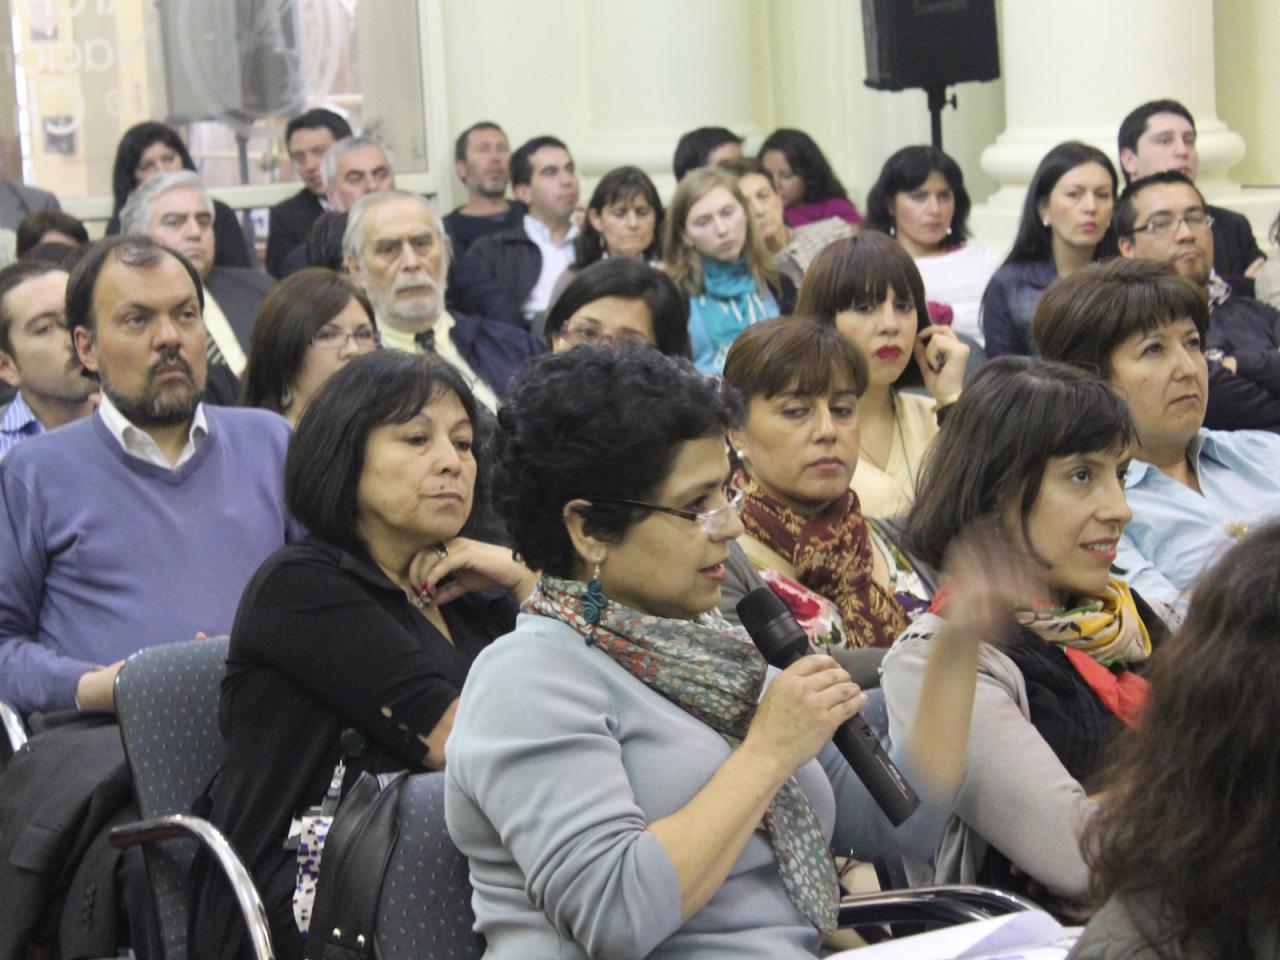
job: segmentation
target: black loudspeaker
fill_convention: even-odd
[[[995,80],[1000,76],[995,7],[995,0],[862,0],[867,86],[880,90],[898,91],[911,88],[938,89],[960,82]]]

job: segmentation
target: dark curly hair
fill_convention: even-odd
[[[576,498],[650,499],[663,483],[683,442],[724,434],[740,413],[735,394],[723,394],[715,381],[698,373],[689,362],[650,350],[620,351],[595,347],[577,347],[564,353],[543,355],[532,362],[511,382],[508,403],[499,411],[494,447],[493,503],[506,524],[517,553],[529,567],[557,577],[574,577],[578,560],[562,515],[563,506]],[[641,508],[599,503],[583,510],[587,532],[602,539],[619,542],[631,526],[648,514]]]
[[[1159,916],[1133,916],[1159,955],[1183,957],[1192,938],[1208,940],[1205,956],[1252,957],[1247,940],[1249,930],[1274,929],[1280,920],[1280,834],[1274,824],[1280,798],[1280,656],[1276,656],[1280,626],[1280,524],[1271,523],[1234,547],[1199,581],[1182,629],[1159,649],[1150,667],[1151,694],[1136,735],[1117,739],[1102,784],[1103,805],[1085,830],[1082,845],[1097,903],[1121,893],[1155,897]]]

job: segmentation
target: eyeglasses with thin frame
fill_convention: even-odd
[[[696,523],[705,535],[714,536],[724,530],[731,522],[743,500],[743,491],[735,490],[728,494],[723,505],[708,511],[700,512],[623,498],[592,497],[588,499],[593,503],[622,505],[666,514],[684,519]]]
[[[1214,224],[1214,217],[1205,211],[1189,211],[1180,217],[1164,214],[1158,214],[1149,219],[1145,224],[1133,228],[1134,235],[1144,232],[1157,236],[1176,231],[1179,224],[1184,224],[1193,232],[1209,228]]]
[[[641,333],[628,330],[621,331],[616,335],[606,334],[600,326],[592,323],[568,324],[561,329],[560,337],[571,346],[615,345],[628,348],[649,347],[653,345]]]
[[[340,349],[352,341],[359,350],[374,350],[380,343],[380,334],[376,329],[370,326],[364,326],[351,333],[346,333],[334,327],[323,327],[310,337],[310,344],[320,349]]]

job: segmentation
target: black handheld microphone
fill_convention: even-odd
[[[854,716],[839,727],[833,736],[834,743],[893,826],[900,826],[919,806],[919,798],[890,758],[876,735],[861,716]],[[797,660],[812,653],[807,636],[783,602],[767,587],[759,587],[747,594],[736,607],[740,621],[767,662],[780,669],[785,669]]]

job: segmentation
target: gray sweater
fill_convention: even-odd
[[[990,844],[1000,850],[1015,865],[1055,894],[1078,901],[1087,898],[1089,874],[1079,848],[1080,832],[1096,806],[1032,725],[1024,678],[1014,662],[994,646],[981,645],[965,775],[955,802],[955,813],[928,868],[907,864],[912,883],[974,883]],[[932,641],[945,621],[933,614],[925,614],[901,635],[882,662],[882,683],[889,715],[891,739],[899,743],[914,714]]]
[[[681,923],[681,893],[671,860],[646,825],[684,807],[732,752],[721,736],[637,679],[563,622],[522,614],[513,633],[497,640],[477,658],[468,676],[448,746],[446,817],[453,840],[469,856],[477,929],[488,939],[487,960],[558,958],[785,958],[814,956],[820,937],[788,899],[765,833],[755,832],[718,893],[693,918]],[[834,847],[867,860],[881,851],[928,857],[951,809],[945,800],[932,800],[898,830],[893,829],[831,746],[796,773]],[[897,758],[909,778],[910,764]]]

